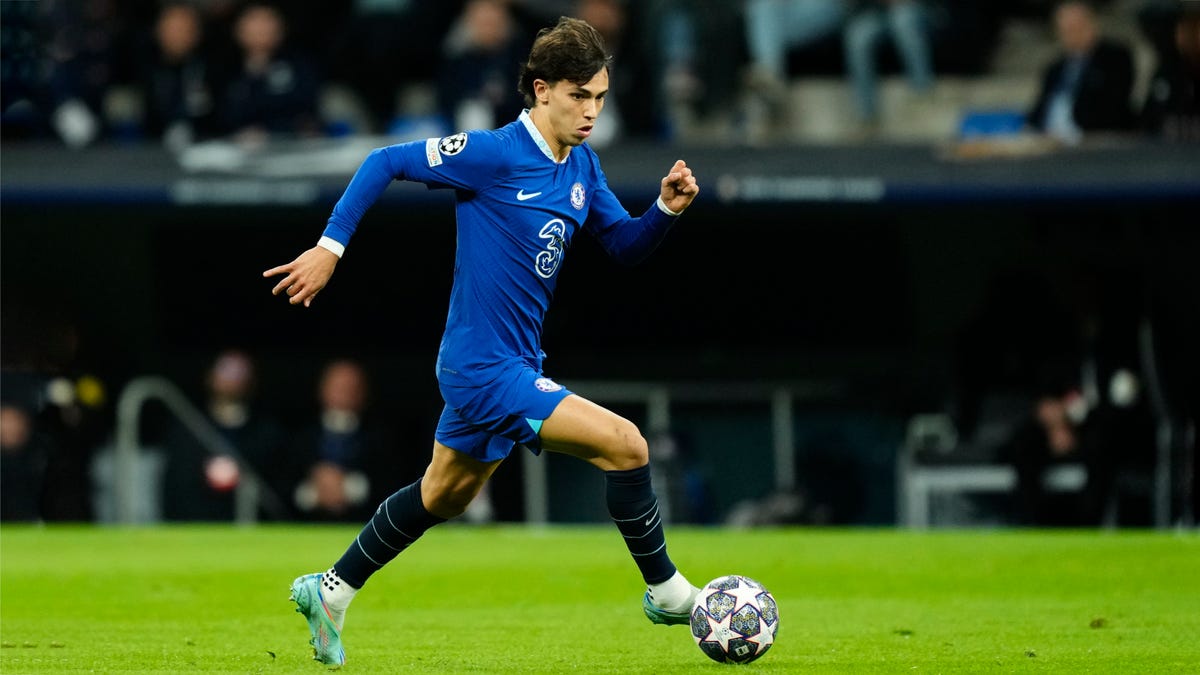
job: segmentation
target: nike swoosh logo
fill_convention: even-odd
[[[650,518],[645,521],[644,525],[648,526],[652,523],[654,519],[652,518]]]
[[[527,195],[522,188],[517,194],[516,197],[518,201],[525,201],[539,196],[543,192],[528,193]]]

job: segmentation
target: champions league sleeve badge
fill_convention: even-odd
[[[459,133],[442,138],[439,143],[438,149],[442,155],[451,156],[458,154],[465,148],[468,138],[466,133]]]

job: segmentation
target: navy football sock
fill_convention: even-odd
[[[334,564],[334,569],[340,578],[355,588],[361,588],[372,574],[380,569],[420,537],[427,529],[445,520],[426,511],[421,498],[421,479],[402,489],[386,499],[339,560]]]
[[[656,497],[651,486],[649,464],[636,469],[605,472],[607,505],[611,516],[624,538],[627,546],[647,584],[656,584],[665,581],[675,574],[676,568],[667,554],[664,531]]]

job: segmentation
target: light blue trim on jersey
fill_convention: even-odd
[[[519,118],[532,138],[535,143],[545,156],[555,163],[565,163],[570,152],[560,161],[556,159],[547,142],[530,117],[529,110],[527,109],[522,111]]]
[[[530,426],[533,430],[535,434],[540,434],[540,431],[545,420],[538,420],[534,419],[526,418],[525,422],[526,421]]]

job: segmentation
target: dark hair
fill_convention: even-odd
[[[533,83],[537,79],[541,79],[552,85],[558,81],[565,80],[582,86],[592,79],[600,70],[609,66],[612,57],[606,51],[603,39],[597,30],[584,21],[562,16],[553,28],[543,28],[537,35],[527,60],[521,67],[518,84],[518,89],[531,109],[536,104]]]

